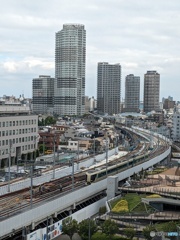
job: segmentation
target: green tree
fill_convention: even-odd
[[[79,224],[79,234],[82,238],[84,240],[88,240],[89,238],[89,233],[91,237],[97,230],[97,226],[94,220],[90,219],[86,219],[82,221]]]
[[[78,222],[75,220],[71,220],[73,219],[69,217],[70,218],[66,218],[64,221],[63,219],[62,225],[62,229],[63,233],[69,235],[70,239],[72,239],[72,236],[75,235],[73,234],[78,232]]]
[[[177,230],[177,226],[175,222],[171,221],[172,222],[168,222],[163,225],[162,230],[162,231],[167,232],[176,232]]]
[[[45,120],[45,125],[52,125],[56,123],[56,119],[54,117],[50,116],[48,116]]]
[[[45,144],[40,144],[39,147],[39,152],[42,153],[43,153],[43,149],[45,153],[46,150],[46,148]]]
[[[106,206],[103,206],[99,208],[99,215],[102,215],[106,213]]]
[[[29,151],[27,154],[27,160],[31,160],[31,153]]]
[[[146,226],[143,230],[143,234],[145,238],[145,239],[149,240],[153,239],[152,238],[150,234],[151,231],[156,231],[154,226],[150,225]]]
[[[135,231],[134,228],[130,227],[128,228],[126,228],[124,232],[124,233],[127,237],[128,238],[132,240],[135,235]]]
[[[119,228],[118,227],[118,226],[115,222],[110,219],[107,220],[106,219],[102,225],[102,233],[104,233],[110,238],[108,239],[112,239],[113,235],[117,233],[118,233]]]

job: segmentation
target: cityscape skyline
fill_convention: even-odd
[[[175,100],[178,100],[178,84],[179,72],[178,67],[180,59],[178,55],[179,47],[178,41],[180,33],[179,27],[180,19],[178,12],[180,8],[180,3],[177,1],[172,2],[159,0],[153,6],[153,2],[131,1],[103,1],[103,5],[99,2],[93,1],[83,5],[84,2],[80,0],[76,2],[70,1],[54,2],[47,0],[42,3],[33,1],[29,2],[7,0],[1,5],[1,30],[0,59],[1,87],[0,96],[4,95],[13,95],[18,96],[23,93],[26,97],[32,97],[32,79],[42,75],[46,75],[55,76],[55,65],[54,61],[55,51],[55,33],[62,29],[63,23],[79,23],[84,25],[87,31],[86,76],[86,95],[96,97],[97,91],[97,62],[121,63],[122,69],[122,78],[121,97],[124,98],[125,94],[125,77],[129,74],[140,76],[141,86],[141,101],[143,98],[143,84],[144,74],[149,70],[155,70],[161,75],[160,98],[164,97],[173,96]]]

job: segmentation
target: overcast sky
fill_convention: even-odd
[[[54,77],[55,41],[55,32],[61,30],[64,23],[77,23],[84,24],[87,36],[86,73],[86,95],[96,97],[97,75],[97,62],[121,63],[122,68],[122,84],[121,97],[124,98],[124,88],[125,76],[130,73],[141,77],[141,100],[143,97],[143,87],[144,75],[147,70],[157,70],[160,75],[160,98],[164,97],[173,96],[175,100],[180,100],[179,91],[180,81],[180,0],[153,0],[149,1],[145,0],[0,0],[0,7],[0,96],[4,95],[13,95],[17,97],[23,93],[26,97],[32,97],[32,79],[41,75],[47,74]]]

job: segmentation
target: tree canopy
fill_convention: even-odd
[[[111,238],[114,234],[118,233],[119,228],[118,227],[118,226],[115,222],[110,219],[107,220],[106,219],[102,225],[102,232],[106,234],[111,240]]]
[[[69,217],[69,218],[63,220],[62,225],[62,229],[63,233],[69,235],[69,236],[72,240],[72,237],[74,234],[75,233],[79,232],[78,231],[78,222],[75,220],[71,220],[73,219]]]
[[[83,240],[87,240],[89,239],[89,235],[92,236],[97,230],[97,226],[94,220],[90,219],[88,219],[81,221],[79,224],[79,234],[82,238]]]

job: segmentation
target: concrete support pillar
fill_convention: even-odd
[[[54,224],[53,223],[53,218],[51,216],[50,221],[50,225]]]
[[[118,177],[116,176],[109,176],[107,179],[107,200],[109,200],[115,197],[116,192],[118,192]]]

